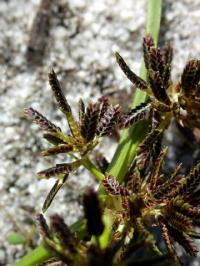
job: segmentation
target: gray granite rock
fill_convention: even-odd
[[[35,214],[39,212],[46,195],[53,184],[54,179],[37,181],[36,172],[52,165],[57,162],[66,161],[65,157],[46,159],[40,158],[39,153],[47,144],[42,139],[42,133],[37,126],[32,124],[24,118],[23,109],[30,106],[34,107],[50,119],[67,130],[66,121],[58,110],[47,82],[47,74],[52,65],[63,85],[64,92],[72,107],[76,109],[80,97],[87,101],[97,98],[103,92],[110,90],[128,89],[130,84],[121,72],[114,60],[114,51],[119,51],[138,74],[141,58],[141,42],[144,31],[145,15],[146,9],[144,0],[102,0],[98,1],[82,0],[57,1],[48,12],[52,12],[48,19],[46,32],[40,27],[38,33],[30,37],[31,30],[40,2],[36,0],[27,1],[23,0],[1,0],[0,5],[0,62],[1,66],[0,71],[0,132],[1,154],[0,183],[0,265],[12,265],[13,261],[27,252],[28,248],[23,248],[19,246],[10,246],[6,240],[11,231],[19,230],[23,233],[30,232],[31,225],[33,225]],[[199,35],[200,21],[200,0],[187,0],[179,1],[167,0],[163,1],[166,6],[165,16],[161,38],[171,40],[175,49],[173,65],[173,76],[176,80],[187,59],[193,57],[200,57]],[[81,214],[80,198],[86,185],[96,185],[94,180],[87,171],[80,169],[77,174],[70,176],[68,184],[62,189],[49,210],[47,216],[54,212],[62,214],[68,224],[73,223]],[[114,143],[107,139],[104,144],[100,145],[102,150],[109,145],[110,154],[105,155],[111,157],[115,147]],[[44,45],[45,47],[39,47],[38,43]],[[27,46],[29,46],[29,54],[27,55]],[[36,38],[43,38],[43,33],[45,41]],[[32,53],[32,59],[28,55]]]

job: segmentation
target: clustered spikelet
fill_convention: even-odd
[[[165,258],[163,253],[157,245],[149,227],[160,227],[162,237],[166,245],[166,248],[172,257],[174,265],[180,265],[182,264],[174,246],[174,242],[178,243],[184,248],[186,252],[192,256],[196,256],[198,251],[193,241],[193,237],[198,236],[193,229],[199,224],[200,214],[200,206],[193,203],[190,196],[199,190],[198,186],[200,177],[200,162],[186,175],[179,175],[180,165],[172,172],[171,177],[164,176],[162,172],[162,166],[168,149],[161,149],[159,143],[155,140],[160,138],[157,130],[154,139],[154,143],[158,143],[160,151],[156,161],[155,168],[152,169],[154,162],[150,159],[147,164],[145,172],[140,169],[138,163],[133,163],[127,173],[126,178],[126,184],[122,185],[116,180],[114,176],[106,175],[102,183],[105,189],[111,198],[118,198],[118,209],[112,209],[112,215],[116,229],[115,234],[111,234],[112,244],[105,250],[101,250],[99,246],[82,246],[78,239],[70,238],[72,233],[64,224],[62,218],[54,217],[51,223],[51,231],[47,226],[42,215],[39,216],[41,231],[46,244],[61,261],[73,266],[73,261],[82,261],[83,265],[90,265],[88,261],[99,259],[102,263],[105,259],[105,253],[115,242],[117,236],[117,241],[121,241],[113,258],[119,264],[113,264],[112,260],[109,265],[129,265],[127,261],[137,262],[133,255],[146,247],[151,248],[155,262]],[[104,227],[102,220],[102,213],[96,192],[92,189],[88,189],[84,195],[83,199],[84,211],[87,223],[87,230],[89,234],[98,237],[102,234]],[[61,252],[55,243],[55,238],[51,236],[53,230],[59,240],[61,247],[65,249]],[[144,149],[139,149],[139,158]],[[149,143],[148,138],[143,143]],[[123,231],[119,230],[123,225]],[[149,146],[150,150],[154,148]]]
[[[71,152],[75,150],[73,145],[71,144],[59,144],[61,145],[50,148],[47,150],[41,152],[41,155],[45,156],[49,156],[58,154]]]
[[[149,96],[147,101],[133,109],[123,112],[120,105],[112,105],[106,97],[101,97],[95,102],[91,102],[86,106],[81,98],[79,102],[79,120],[75,120],[71,108],[62,91],[58,78],[53,70],[49,74],[49,82],[59,107],[66,117],[70,131],[68,135],[33,108],[29,108],[25,110],[26,115],[41,127],[45,137],[53,146],[41,152],[44,157],[64,153],[71,156],[74,160],[70,162],[60,164],[39,172],[38,177],[47,179],[56,176],[56,180],[43,205],[43,212],[47,210],[57,193],[67,180],[70,173],[75,171],[88,160],[89,155],[99,142],[102,137],[111,135],[113,130],[127,128],[143,120],[148,121],[147,135],[140,144],[122,183],[114,176],[108,172],[109,163],[102,154],[96,156],[97,163],[104,177],[99,190],[105,192],[99,195],[90,187],[83,196],[83,202],[84,218],[79,221],[84,234],[80,235],[78,230],[74,233],[59,215],[55,215],[50,218],[50,226],[48,226],[43,215],[39,215],[37,220],[45,246],[50,249],[54,257],[40,265],[100,266],[105,265],[109,266],[150,265],[159,265],[167,261],[168,265],[182,265],[174,244],[178,243],[190,256],[197,256],[198,251],[194,239],[200,236],[194,229],[200,226],[200,162],[187,174],[181,173],[181,164],[177,165],[170,175],[165,175],[162,170],[167,152],[167,148],[161,145],[164,130],[168,127],[173,116],[180,126],[192,129],[200,128],[200,60],[191,60],[187,63],[179,82],[173,84],[171,78],[171,65],[173,52],[170,44],[166,44],[163,49],[155,47],[152,37],[148,34],[143,41],[144,62],[147,70],[148,79],[145,81],[136,75],[128,66],[122,57],[116,52],[116,60],[128,79],[138,88],[146,92]],[[160,236],[165,244],[165,248],[159,247],[153,232],[154,228],[159,229]],[[109,239],[105,239],[104,233],[110,229]],[[142,259],[138,258],[138,254],[142,254]]]
[[[158,154],[157,153],[157,147],[158,149],[160,148],[161,132],[161,131],[156,128],[155,128],[151,130],[147,136],[140,145],[139,147],[140,151],[136,157],[136,159],[137,167],[141,170],[146,169],[148,164],[150,160],[152,160],[156,158]]]
[[[79,121],[75,121],[71,108],[63,93],[60,83],[53,69],[49,74],[49,83],[53,92],[59,108],[66,117],[70,131],[70,136],[63,133],[59,127],[55,125],[37,111],[32,108],[25,109],[26,116],[31,119],[41,127],[44,132],[44,138],[54,146],[47,149],[41,152],[41,156],[49,156],[61,154],[61,153],[70,154],[78,153],[80,156],[79,160],[65,164],[59,164],[46,170],[38,172],[39,178],[49,178],[55,176],[64,175],[76,170],[82,163],[83,165],[84,158],[98,143],[101,137],[111,135],[115,129],[119,129],[126,128],[136,123],[141,120],[149,118],[151,101],[150,100],[146,103],[142,104],[138,107],[124,113],[121,110],[120,105],[111,105],[106,97],[100,97],[95,103],[91,103],[86,107],[82,99],[79,102]],[[59,181],[55,183],[54,187],[52,189],[54,193],[50,192],[46,199],[45,203],[53,201],[52,195],[56,195],[56,191],[58,192],[64,183]],[[46,203],[42,210],[44,211],[49,207]]]
[[[107,175],[103,181],[103,184],[107,191],[109,191],[110,194],[116,196],[123,196],[123,195],[125,196],[129,194],[128,189],[127,189],[123,186],[119,184],[119,183],[113,176],[109,175]]]
[[[65,266],[70,265],[111,265],[114,258],[121,246],[121,241],[114,241],[108,246],[104,249],[100,249],[100,245],[94,245],[91,241],[90,245],[85,245],[84,241],[79,240],[76,235],[67,225],[64,221],[63,218],[56,214],[50,217],[50,226],[48,226],[44,217],[42,214],[38,214],[37,221],[42,237],[43,235],[43,241],[45,246],[50,249],[54,257],[50,260],[47,260],[44,264],[40,264],[40,266],[45,265],[52,266],[57,265],[61,265]],[[89,235],[89,242],[93,236],[97,239],[102,233],[104,229],[104,225],[102,221],[102,212],[100,207],[100,203],[98,199],[97,194],[93,189],[89,188],[85,193],[83,199],[84,211],[86,220],[86,224]]]
[[[142,90],[146,91],[148,88],[148,84],[133,72],[130,69],[124,60],[120,55],[119,53],[115,53],[117,62],[127,77],[135,86],[136,87],[140,88]]]
[[[118,123],[119,116],[120,112],[120,106],[118,105],[114,105],[116,106],[109,106],[104,112],[101,116],[101,118],[98,125],[97,130],[97,134],[101,136],[110,135],[108,134],[112,133],[115,127]]]
[[[51,168],[44,170],[38,173],[38,176],[45,177],[45,178],[49,178],[49,177],[61,174],[67,174],[78,168],[82,163],[82,161],[80,160],[78,161],[77,161],[70,163],[57,164],[55,167],[51,167]]]
[[[56,74],[53,69],[49,74],[49,83],[61,111],[63,112],[67,119],[70,131],[70,135],[67,135],[62,132],[60,128],[55,125],[37,111],[32,108],[25,109],[25,115],[39,125],[44,131],[44,138],[55,146],[46,149],[40,153],[44,156],[50,156],[63,153],[68,154],[79,154],[79,159],[70,163],[62,164],[58,164],[55,166],[39,172],[38,175],[41,178],[49,178],[55,176],[59,179],[58,180],[48,195],[43,207],[43,211],[46,211],[56,194],[63,185],[66,178],[63,178],[63,175],[67,175],[78,168],[83,164],[84,158],[98,143],[100,138],[103,136],[109,136],[119,124],[121,113],[119,104],[114,106],[110,104],[107,98],[103,97],[99,98],[96,103],[90,103],[86,108],[83,100],[79,100],[79,121],[75,121],[71,108],[63,93],[62,89]]]
[[[99,104],[90,104],[87,108],[84,115],[81,126],[81,133],[82,135],[88,142],[93,140],[96,132],[97,122],[98,124],[99,112]]]
[[[169,112],[171,118],[173,115],[181,126],[192,128],[200,128],[200,122],[198,114],[200,110],[200,61],[198,60],[191,60],[187,63],[185,68],[181,77],[181,81],[173,85],[171,79],[171,64],[173,51],[171,45],[167,44],[162,50],[154,46],[153,38],[148,34],[144,39],[143,44],[144,60],[147,71],[148,79],[148,83],[143,80],[135,74],[132,71],[121,56],[116,52],[116,59],[123,72],[134,85],[136,87],[147,92],[150,97],[152,102],[151,107],[163,113]]]
[[[200,80],[200,60],[193,59],[188,62],[185,67],[181,78],[181,85],[182,89],[184,92],[185,96],[189,96],[193,94],[196,89],[198,89],[198,84]]]
[[[63,219],[62,217],[61,217],[57,214],[52,215],[50,219],[50,228],[47,224],[45,219],[41,213],[37,218],[38,225],[43,236],[43,240],[45,245],[50,249],[55,256],[54,261],[56,262],[60,262],[62,266],[63,265],[68,265],[68,263],[72,263],[72,262],[75,256],[76,257],[78,248],[81,244],[79,240],[77,239],[75,235],[66,224]],[[54,265],[52,260],[48,261],[43,265]],[[48,231],[48,234],[45,232]]]
[[[47,131],[52,132],[56,132],[61,129],[60,128],[56,126],[45,117],[37,111],[32,108],[29,108],[25,109],[25,115],[30,118],[44,130]]]
[[[184,248],[186,252],[192,256],[197,256],[197,249],[191,236],[195,234],[195,227],[199,221],[200,213],[199,205],[195,205],[188,196],[199,190],[200,168],[200,161],[191,171],[188,175],[180,175],[178,172],[180,166],[177,167],[170,177],[165,177],[162,172],[162,167],[167,150],[168,149],[161,149],[156,161],[156,163],[150,159],[145,166],[145,173],[137,163],[134,163],[131,167],[126,176],[126,186],[122,186],[114,177],[106,176],[103,182],[104,187],[111,197],[121,196],[121,215],[121,221],[118,217],[118,225],[126,224],[125,230],[128,236],[130,233],[132,228],[139,231],[143,235],[150,240],[147,246],[152,246],[152,250],[159,255],[161,251],[158,246],[156,246],[154,238],[148,230],[150,226],[160,226],[162,237],[166,244],[167,250],[172,255],[176,265],[180,265],[181,262],[176,253],[174,245],[174,241],[179,243]],[[160,138],[158,133],[153,140],[156,144],[155,138]],[[144,152],[141,148],[138,155]],[[116,210],[116,217],[119,212],[119,210]],[[149,146],[150,150],[154,148]],[[152,159],[151,150],[150,152],[149,152]],[[136,237],[134,242],[137,242]],[[137,156],[135,160],[137,161]]]
[[[71,115],[71,108],[66,99],[63,93],[59,82],[57,78],[57,76],[53,69],[52,70],[49,74],[49,83],[51,87],[58,104],[59,107],[62,112],[67,116],[69,116],[70,113]]]
[[[123,114],[120,119],[121,119],[119,126],[121,128],[125,128],[129,127],[129,126],[137,123],[138,121],[146,119],[146,121],[149,117],[150,111],[150,107],[151,103],[147,102],[141,104],[135,108],[131,110],[127,113]]]
[[[167,150],[166,148],[160,151],[160,153],[154,163],[154,168],[152,170],[150,178],[151,178],[150,181],[150,189],[152,190],[157,186],[158,178],[162,170],[162,168],[165,156],[166,156]]]

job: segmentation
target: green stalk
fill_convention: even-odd
[[[144,137],[147,126],[145,123],[140,123],[133,127],[128,130],[124,130],[121,139],[109,168],[109,172],[120,180],[123,180],[124,174],[125,174],[130,163],[135,155],[138,146]],[[153,37],[155,44],[157,44],[158,40],[159,31],[160,25],[161,12],[162,0],[147,0],[147,12],[146,33],[150,33]],[[41,245],[32,251],[17,262],[14,266],[34,266],[38,264],[43,262],[53,256],[45,247]],[[137,90],[135,94],[134,99],[132,105],[133,108],[146,100],[146,93]],[[86,160],[85,164],[84,164],[87,169],[91,171],[91,168],[96,177],[100,180],[104,177],[100,173],[96,168],[91,165],[89,160]],[[143,61],[140,72],[140,76],[144,79],[146,79],[146,72]],[[106,246],[106,238],[105,234],[102,243]],[[80,223],[82,225],[84,224],[81,220]]]
[[[52,257],[52,255],[50,251],[44,247],[45,246],[40,245],[17,262],[12,266],[35,266],[40,263],[45,261]]]
[[[98,169],[90,160],[88,157],[85,157],[83,164],[86,169],[93,175],[94,175],[99,182],[101,182],[104,178],[104,174],[100,171]]]
[[[142,140],[144,139],[147,128],[147,123],[141,122],[136,125],[124,131],[121,137],[120,142],[113,157],[111,164],[109,166],[109,173],[116,177],[120,181],[122,181],[127,170],[136,153],[138,147]],[[162,0],[147,0],[147,13],[146,30],[146,34],[151,34],[154,40],[155,45],[157,45],[160,26],[161,14]],[[143,92],[137,89],[134,97],[133,102],[131,107],[133,108],[137,106],[146,100],[146,93]],[[140,77],[146,80],[147,78],[145,66],[143,60],[140,71]]]
[[[109,166],[108,172],[112,175],[116,177],[119,181],[123,181],[124,176],[126,173],[131,162],[136,154],[138,147],[144,138],[146,134],[148,123],[146,122],[140,122],[134,126],[129,129],[125,130],[124,131],[121,137],[120,142],[113,157],[111,164]],[[157,45],[160,26],[162,0],[147,0],[148,5],[147,6],[147,15],[146,30],[146,34],[151,34],[154,40],[155,45]],[[134,108],[146,100],[146,93],[139,90],[136,90],[134,97],[133,102],[131,107]],[[140,77],[146,80],[147,78],[146,69],[143,60],[142,62],[140,73]],[[102,237],[102,241],[104,246],[108,245],[109,238],[107,234],[111,233],[109,230],[105,230],[105,234]],[[99,192],[100,197],[103,197],[105,193],[104,189],[100,185]],[[116,201],[113,200],[113,204],[116,204]]]

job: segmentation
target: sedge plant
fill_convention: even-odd
[[[186,175],[181,172],[181,165],[177,165],[170,175],[165,175],[162,170],[167,152],[167,147],[162,147],[162,140],[163,134],[173,119],[182,127],[191,129],[200,128],[200,60],[192,60],[187,63],[182,73],[180,81],[173,83],[171,77],[172,47],[167,43],[162,49],[157,47],[161,8],[161,0],[149,0],[148,5],[147,33],[143,40],[144,61],[140,77],[131,70],[120,54],[116,52],[116,60],[123,72],[137,89],[133,104],[129,111],[123,112],[120,105],[112,105],[106,97],[101,97],[95,102],[85,105],[82,99],[78,103],[79,120],[75,121],[73,111],[64,95],[56,73],[52,70],[49,74],[49,83],[59,107],[65,116],[69,126],[70,134],[66,134],[57,126],[31,107],[25,110],[26,116],[39,125],[44,132],[44,138],[52,145],[47,149],[41,152],[43,156],[55,156],[61,153],[67,154],[72,158],[71,162],[59,164],[38,173],[39,178],[47,179],[55,176],[55,183],[44,202],[42,212],[37,217],[37,221],[43,241],[41,246],[20,260],[16,265],[26,266],[31,265],[73,265],[89,266],[98,265],[116,266],[123,265],[145,265],[149,263],[153,265],[182,265],[175,246],[176,241],[190,256],[196,256],[198,251],[194,239],[200,237],[195,228],[200,226],[200,210],[199,206],[200,192],[198,188],[200,181],[200,163],[193,167],[190,172]],[[56,195],[67,181],[69,175],[83,165],[96,177],[100,185],[97,191],[88,187],[83,196],[84,217],[69,227],[58,214],[51,216],[49,225],[44,214],[50,206]],[[103,138],[110,135],[115,129],[124,130],[118,147],[112,161],[108,163],[103,157],[99,169],[90,159],[90,155]],[[160,234],[160,243],[156,238],[155,230]]]

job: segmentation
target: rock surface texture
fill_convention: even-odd
[[[42,138],[42,132],[37,126],[32,124],[24,117],[23,109],[30,106],[36,109],[63,128],[67,128],[65,119],[57,108],[47,81],[47,74],[53,66],[63,86],[63,90],[73,109],[77,109],[77,104],[80,97],[87,101],[94,99],[101,95],[120,90],[130,90],[130,84],[121,72],[114,59],[114,51],[119,51],[136,73],[138,73],[142,54],[142,37],[144,33],[146,6],[146,0],[102,0],[98,1],[84,0],[55,1],[47,10],[45,5],[49,6],[54,1],[43,1],[43,6],[40,6],[41,0],[1,0],[0,5],[0,62],[1,66],[0,71],[0,134],[1,152],[0,187],[0,265],[12,265],[13,261],[29,251],[26,247],[16,246],[10,246],[6,240],[12,231],[20,231],[22,235],[31,238],[31,229],[34,223],[35,216],[41,209],[42,204],[48,192],[54,183],[54,179],[38,181],[36,177],[36,172],[51,166],[57,162],[62,162],[66,161],[65,155],[54,159],[41,158],[39,152],[48,145]],[[199,33],[200,25],[200,0],[185,0],[181,1],[165,0],[164,12],[162,22],[161,41],[170,40],[174,46],[173,77],[175,80],[189,58],[200,58],[200,37]],[[60,192],[54,201],[47,215],[57,212],[63,216],[68,224],[73,223],[82,212],[80,203],[82,193],[86,185],[95,185],[94,181],[86,170],[80,169],[78,173],[70,176],[68,184]],[[114,140],[106,139],[100,149],[109,147],[110,154],[105,154],[108,158],[112,156],[115,146]],[[38,241],[33,239],[33,246]]]

